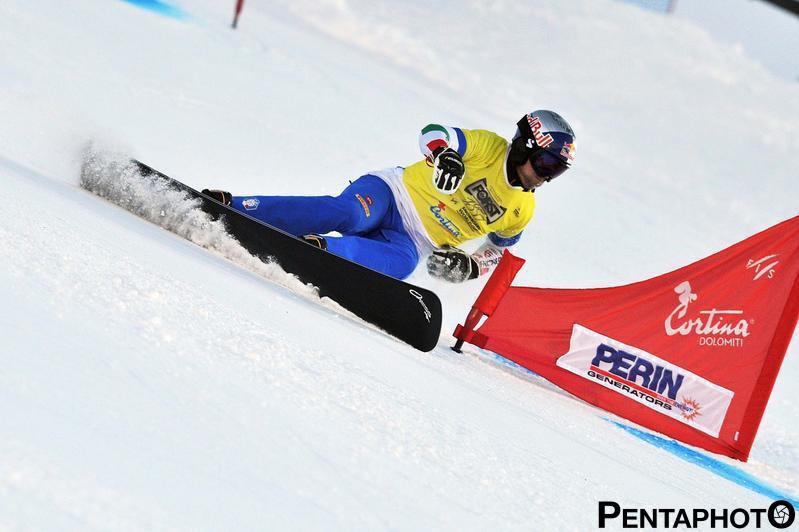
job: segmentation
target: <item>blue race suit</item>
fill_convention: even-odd
[[[323,234],[333,231],[341,233],[341,237],[325,237],[328,251],[332,253],[396,278],[403,279],[411,275],[419,260],[419,255],[416,247],[404,226],[390,188],[381,178],[368,173],[354,181],[338,196],[234,196],[231,204],[233,208],[298,237],[310,234]]]

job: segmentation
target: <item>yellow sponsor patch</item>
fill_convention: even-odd
[[[355,194],[356,197],[360,203],[364,211],[367,218],[371,216],[370,208],[366,200],[364,200],[362,196],[359,194]]]

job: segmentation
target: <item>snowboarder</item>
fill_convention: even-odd
[[[427,269],[432,276],[452,282],[461,282],[488,273],[500,261],[502,249],[516,244],[533,214],[535,203],[534,190],[557,177],[571,166],[574,156],[574,131],[561,116],[551,111],[537,110],[525,115],[518,121],[515,134],[511,142],[488,130],[470,130],[431,124],[421,131],[419,145],[425,159],[407,167],[396,167],[368,173],[354,181],[338,196],[233,196],[228,191],[206,189],[201,192],[225,204],[307,241],[323,249],[399,279],[404,279],[412,273],[422,256],[427,256]],[[489,237],[478,250],[469,254],[457,248],[461,243],[484,236]],[[335,231],[343,236],[323,236]]]

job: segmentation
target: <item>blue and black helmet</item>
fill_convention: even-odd
[[[549,181],[560,175],[572,165],[574,159],[575,143],[575,135],[573,130],[566,120],[557,113],[547,110],[537,110],[523,116],[517,123],[517,128],[511,144],[511,149],[509,155],[509,162],[515,166],[523,164],[529,159],[539,177]]]

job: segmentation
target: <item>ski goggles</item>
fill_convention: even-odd
[[[548,182],[554,179],[566,171],[568,167],[562,159],[546,150],[540,148],[530,153],[529,159],[533,168],[538,176]]]

